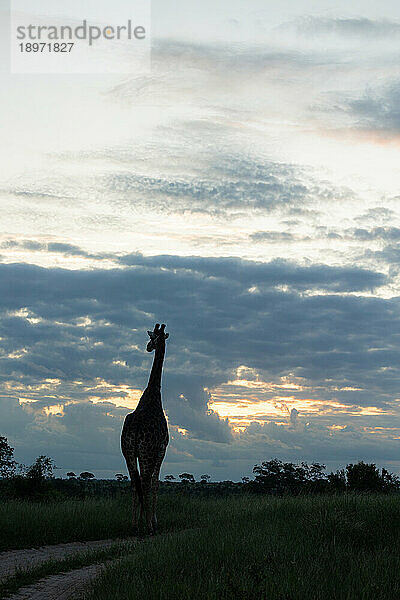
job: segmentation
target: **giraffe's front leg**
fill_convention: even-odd
[[[137,535],[137,515],[136,502],[137,498],[136,487],[134,483],[132,482],[131,486],[132,494],[132,529],[133,535]]]
[[[159,474],[162,463],[165,453],[165,448],[159,455],[157,459],[155,467],[152,478],[152,522],[154,534],[157,529],[157,523],[156,510],[158,497],[159,479]]]
[[[151,514],[151,518],[153,533],[157,533],[157,524],[156,509],[158,496],[159,478],[159,472],[153,474],[152,481],[152,501]]]
[[[132,468],[128,466],[128,470],[130,475],[131,483],[132,510],[132,529],[133,535],[137,535],[138,528],[137,517],[137,504],[138,490],[136,489],[138,481],[139,475],[136,466]]]

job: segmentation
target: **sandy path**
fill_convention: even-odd
[[[137,538],[128,538],[124,539],[112,539],[82,542],[74,542],[49,546],[4,552],[0,553],[0,581],[12,576],[16,570],[28,570],[32,567],[51,560],[61,560],[69,556],[79,553],[87,553],[117,545],[125,546],[126,554],[130,552],[134,543],[138,541]],[[123,558],[119,557],[66,572],[48,576],[28,586],[19,589],[15,594],[8,596],[6,600],[76,600],[82,597],[89,583],[97,577],[107,565],[119,563]],[[192,531],[188,529],[183,531]]]
[[[115,563],[122,559],[115,559],[117,560],[92,565],[71,571],[47,577],[29,586],[20,589],[14,595],[7,597],[7,600],[77,600],[86,589],[89,583],[97,577],[105,567],[114,562]]]
[[[69,556],[79,553],[84,553],[109,548],[114,545],[121,544],[132,543],[134,540],[110,539],[102,540],[80,542],[74,542],[34,548],[10,551],[0,553],[0,581],[13,575],[16,570],[27,570],[42,563],[52,560],[61,560]]]

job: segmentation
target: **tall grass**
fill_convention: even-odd
[[[198,498],[172,493],[161,496],[159,509],[160,535],[134,546],[130,555],[115,567],[108,569],[96,583],[89,600],[125,600],[148,599],[170,600],[186,598],[211,600],[263,598],[270,600],[382,600],[400,598],[400,497],[368,494],[313,497],[234,496],[220,499]],[[63,502],[35,503],[12,501],[2,504],[0,512],[0,549],[8,549],[79,540],[125,537],[130,534],[130,499],[122,497],[113,499],[70,500]]]
[[[0,550],[23,548],[64,542],[127,537],[131,536],[131,508],[129,496],[111,499],[95,498],[83,500],[71,500],[52,502],[33,502],[17,500],[8,501],[0,505]],[[206,504],[198,499],[188,499],[180,495],[172,496],[160,496],[158,515],[161,532],[173,531],[197,525],[204,521],[212,501]]]
[[[376,600],[400,598],[400,497],[350,495],[337,497],[314,497],[292,498],[248,497],[225,499],[211,503],[203,501],[210,509],[207,518],[198,530],[184,531],[155,538],[151,543],[136,548],[124,562],[108,570],[96,583],[90,596],[90,600],[133,600],[145,597],[150,599],[171,600],[186,598],[211,600],[263,598],[270,600]],[[189,502],[193,511],[197,508]]]

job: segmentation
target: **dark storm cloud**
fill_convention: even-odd
[[[120,465],[118,440],[124,409],[118,409],[108,402],[94,405],[86,400],[92,395],[112,401],[115,391],[99,384],[99,379],[111,385],[143,389],[146,385],[151,358],[144,350],[147,329],[157,320],[165,321],[170,332],[164,381],[164,403],[174,435],[171,456],[174,466],[182,466],[189,460],[212,466],[217,447],[229,446],[231,451],[217,451],[222,466],[230,452],[250,461],[249,441],[237,450],[229,423],[208,409],[206,388],[212,388],[235,377],[236,368],[243,364],[255,369],[267,382],[292,373],[321,388],[316,395],[326,401],[339,399],[350,406],[392,406],[399,388],[400,336],[399,301],[342,295],[350,291],[372,287],[385,283],[382,274],[362,269],[330,268],[319,265],[304,267],[282,261],[264,264],[234,259],[212,259],[192,257],[129,255],[121,261],[130,265],[124,268],[92,271],[49,269],[20,264],[0,265],[0,382],[6,396],[13,407],[4,423],[4,432],[20,446],[40,454],[45,446],[64,467],[78,468],[78,458],[70,453],[84,453],[92,470],[105,464]],[[42,407],[46,404],[64,404],[64,416],[47,415]],[[299,451],[300,441],[281,439],[281,453]],[[267,439],[262,431],[256,446],[267,451],[272,444],[279,448],[273,435]],[[43,401],[36,406],[19,408],[15,399],[21,396]],[[364,390],[349,397],[333,388],[352,385]],[[326,289],[328,293],[308,296],[304,291]],[[182,437],[173,428],[178,426],[188,431]],[[315,445],[324,446],[324,431]],[[291,425],[297,427],[301,420],[301,413]],[[47,380],[49,388],[35,388]],[[301,439],[307,444],[307,431]],[[84,381],[80,388],[75,380]]]
[[[233,258],[218,258],[163,256],[146,257],[140,254],[133,254],[121,258],[122,263],[128,265],[141,265],[154,268],[178,269],[184,272],[190,271],[210,277],[235,281],[244,285],[261,285],[270,288],[279,285],[286,285],[298,290],[317,288],[334,291],[350,292],[371,289],[384,284],[385,278],[384,274],[355,267],[331,267],[324,265],[313,265],[304,267],[292,262],[279,259],[264,263]]]
[[[368,270],[316,266],[300,267],[282,260],[264,264],[238,260],[189,257],[129,255],[125,260],[132,268],[101,271],[73,271],[35,267],[30,265],[0,265],[0,304],[3,311],[1,325],[4,351],[12,355],[3,359],[3,381],[13,371],[29,378],[54,372],[69,380],[102,376],[116,382],[132,383],[132,376],[143,384],[143,353],[129,348],[134,344],[143,345],[142,331],[161,318],[172,327],[171,345],[177,347],[170,359],[170,372],[182,378],[182,394],[189,399],[188,388],[201,389],[227,379],[234,368],[244,363],[275,375],[296,369],[314,379],[335,368],[335,378],[351,378],[364,373],[364,365],[370,369],[392,362],[397,356],[397,344],[379,339],[384,335],[395,335],[396,327],[392,319],[397,310],[396,302],[363,297],[318,295],[308,297],[298,293],[312,288],[344,292],[374,287],[385,282],[383,275]],[[25,306],[39,322],[13,312]],[[129,365],[128,369],[117,368],[112,361],[118,357]],[[21,347],[29,351],[20,358],[11,358]],[[92,321],[84,327],[77,326],[85,316]],[[370,346],[381,349],[373,353],[368,352]],[[289,286],[286,292],[278,286]]]

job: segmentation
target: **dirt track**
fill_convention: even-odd
[[[131,546],[133,539],[108,539],[83,542],[74,542],[34,548],[10,551],[0,553],[0,581],[5,581],[19,571],[29,570],[34,567],[51,560],[58,561],[77,554],[89,554],[98,550],[107,549],[118,545]],[[121,558],[117,558],[97,563],[63,573],[48,576],[28,586],[19,589],[15,594],[7,596],[7,600],[76,600],[82,594],[89,582],[99,575],[103,568],[109,564],[118,562]]]
[[[122,559],[115,559],[117,560],[92,565],[71,571],[47,577],[31,585],[21,589],[13,595],[7,597],[7,600],[77,600],[81,594],[85,591],[86,587],[93,579],[99,575],[104,567],[113,562],[117,562]]]
[[[113,539],[79,542],[74,542],[34,548],[10,551],[0,553],[0,582],[5,581],[18,571],[29,570],[33,567],[51,560],[60,561],[67,557],[79,554],[89,554],[102,549],[108,549],[114,546],[123,546],[123,554],[126,556],[138,540],[134,538],[126,538],[124,539]],[[100,563],[96,563],[77,569],[66,572],[48,576],[30,585],[20,589],[12,595],[7,596],[7,600],[78,600],[82,595],[88,584],[100,574],[104,567],[114,563],[118,563],[123,558],[113,558]]]
[[[130,543],[134,540],[105,539],[107,540],[101,540],[82,542],[74,542],[27,549],[8,551],[0,553],[0,581],[12,576],[16,570],[27,570],[42,563],[52,560],[60,560],[78,553],[84,553],[109,548],[114,545]]]

